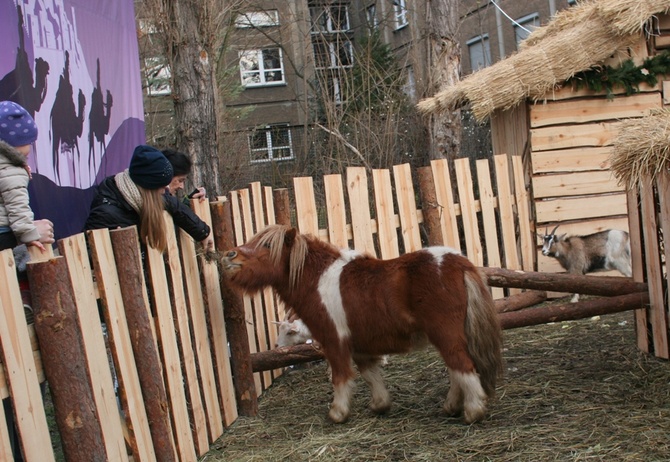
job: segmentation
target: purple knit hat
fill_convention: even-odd
[[[0,104],[0,139],[11,146],[16,147],[28,145],[32,144],[38,138],[38,130],[35,121],[31,116],[23,107],[16,103],[11,101],[2,101]]]

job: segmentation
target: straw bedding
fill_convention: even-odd
[[[628,48],[638,41],[645,25],[654,15],[670,10],[670,0],[593,0],[559,12],[549,24],[534,31],[525,42],[525,46],[516,54],[472,74],[457,84],[438,92],[435,96],[422,100],[418,105],[419,110],[425,113],[441,112],[469,103],[476,118],[480,121],[487,119],[494,111],[511,109],[526,99],[540,99],[557,86],[577,73],[601,64],[612,55],[626,53]]]
[[[369,397],[367,388],[359,377],[350,420],[341,426],[329,423],[326,416],[332,393],[325,364],[291,371],[278,379],[259,400],[259,416],[252,418],[240,417],[214,445],[202,461],[571,461],[591,460],[600,461],[666,461],[670,451],[670,363],[641,353],[636,349],[632,312],[595,318],[505,331],[506,376],[490,409],[490,416],[482,423],[466,426],[460,419],[446,417],[441,410],[448,386],[443,363],[433,350],[392,358],[383,373],[395,402],[387,416],[375,416],[366,408]]]
[[[623,120],[614,143],[610,163],[613,173],[620,183],[630,189],[637,186],[644,177],[653,180],[660,172],[670,169],[670,111],[666,109],[653,110],[649,116],[641,118]]]

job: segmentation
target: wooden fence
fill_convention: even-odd
[[[229,290],[215,265],[199,255],[193,240],[181,230],[169,237],[169,247],[163,255],[150,248],[142,257],[135,228],[100,230],[59,240],[59,256],[27,265],[35,311],[35,325],[26,324],[11,250],[0,252],[0,334],[3,365],[0,378],[0,397],[11,399],[26,461],[55,460],[40,383],[47,379],[62,449],[67,460],[196,461],[238,416],[247,412],[248,397],[236,392],[232,371],[250,364],[250,353],[272,349],[277,333],[271,322],[280,319],[283,311],[270,290],[241,301],[242,320],[235,317],[234,302],[224,308],[221,295]],[[447,161],[436,161],[418,171],[416,183],[408,165],[369,172],[361,168],[348,168],[345,176],[331,174],[324,178],[324,204],[318,204],[311,178],[295,178],[293,198],[287,190],[273,190],[256,183],[209,204],[194,204],[196,213],[213,226],[216,244],[221,248],[246,241],[253,233],[272,223],[292,223],[335,244],[360,249],[387,259],[429,244],[444,244],[462,250],[477,265],[533,270],[535,246],[520,158],[501,155],[493,159],[493,176],[489,160],[476,161],[476,183],[467,159],[455,161],[455,189],[452,185]],[[239,327],[247,330],[249,349],[245,356],[231,349],[226,335]],[[4,412],[0,406],[0,460],[12,460]],[[256,372],[252,388],[260,395],[282,371]],[[328,222],[325,228],[319,225],[320,215]],[[494,295],[501,298],[505,293],[497,288]],[[454,200],[454,189],[461,200]]]

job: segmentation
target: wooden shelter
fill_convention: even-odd
[[[649,69],[641,66],[670,46],[670,0],[596,0],[583,2],[556,15],[551,22],[533,32],[518,53],[470,75],[460,82],[419,103],[422,112],[432,113],[458,106],[469,106],[479,121],[490,119],[494,154],[522,155],[529,180],[535,219],[534,225],[538,232],[560,224],[560,232],[584,234],[610,228],[628,229],[626,192],[611,174],[608,161],[613,141],[622,119],[638,118],[669,102],[664,93],[667,84],[657,68]],[[562,271],[556,260],[537,253],[538,271]],[[617,79],[627,71],[642,83],[629,87],[617,85]],[[602,90],[593,89],[593,83],[600,83]],[[625,74],[623,81],[631,79]]]

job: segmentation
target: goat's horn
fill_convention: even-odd
[[[556,227],[552,230],[551,235],[554,235],[556,231],[559,226],[560,225],[556,225]]]

